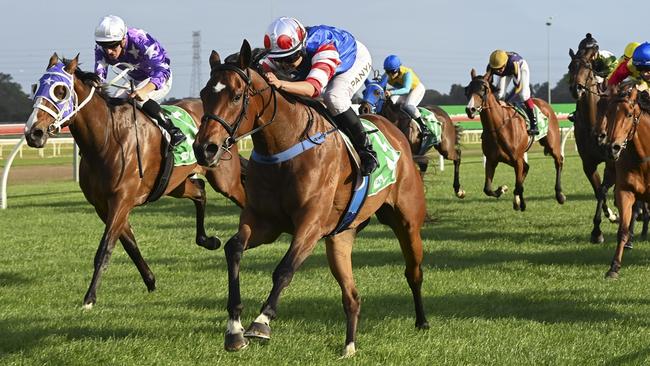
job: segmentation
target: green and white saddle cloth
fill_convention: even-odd
[[[547,136],[549,123],[548,121],[548,117],[542,113],[541,109],[535,104],[534,111],[537,121],[537,125],[539,133],[534,140],[537,141]],[[530,122],[526,113],[523,106],[519,104],[514,104],[513,106],[516,111],[523,117],[526,123],[527,129],[530,129]]]
[[[441,143],[442,135],[442,122],[438,120],[435,114],[429,110],[422,107],[418,107],[424,123],[425,127],[429,130],[430,134],[427,136],[426,141],[422,141],[420,149],[421,152],[426,152],[432,147]],[[421,127],[415,122],[419,129]]]
[[[174,125],[180,129],[185,135],[187,139],[174,149],[174,166],[188,165],[196,163],[196,158],[193,151],[192,145],[195,139],[198,129],[195,124],[193,119],[187,111],[177,106],[171,105],[161,105],[162,110],[166,117],[170,119]]]
[[[373,123],[364,119],[360,119],[366,132],[370,132],[368,136],[374,150],[377,154],[379,164],[377,169],[370,175],[368,196],[375,195],[385,188],[396,182],[396,166],[401,154],[400,151],[395,150],[386,137]]]

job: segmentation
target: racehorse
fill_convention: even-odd
[[[96,302],[96,293],[103,272],[108,265],[111,254],[118,238],[136,266],[148,290],[155,290],[155,277],[139,251],[128,217],[134,207],[145,204],[153,190],[161,168],[162,158],[162,136],[160,131],[140,109],[136,112],[128,105],[112,106],[107,103],[107,99],[95,90],[100,87],[100,80],[94,73],[84,72],[78,68],[78,55],[73,60],[62,63],[56,53],[49,59],[48,70],[41,79],[41,86],[51,85],[48,98],[35,97],[34,110],[25,127],[25,137],[29,146],[39,148],[45,145],[49,136],[55,135],[59,127],[68,126],[81,153],[80,170],[80,188],[106,226],[94,259],[94,273],[88,290],[84,298],[83,307],[90,310]],[[245,192],[240,178],[241,172],[240,159],[234,158],[223,162],[218,169],[205,168],[195,164],[174,167],[164,194],[179,198],[189,198],[194,202],[196,210],[196,244],[209,249],[217,249],[221,244],[219,238],[206,236],[204,225],[206,198],[203,180],[191,178],[195,173],[204,175],[212,187],[243,208],[246,201]],[[176,105],[186,110],[198,124],[202,112],[202,106],[199,99],[179,101]],[[237,149],[233,147],[233,156],[237,156]],[[52,83],[50,79],[64,80]],[[141,160],[141,177],[138,160]],[[64,118],[64,112],[72,113]],[[132,117],[137,113],[137,121]]]
[[[480,114],[483,129],[482,136],[482,148],[483,154],[486,158],[484,191],[486,195],[498,198],[507,190],[507,186],[499,186],[495,192],[492,188],[492,182],[495,170],[499,162],[503,162],[514,167],[516,180],[514,194],[513,209],[525,211],[526,205],[523,195],[524,188],[523,183],[527,174],[529,167],[524,158],[524,154],[532,144],[532,138],[527,135],[526,123],[523,117],[517,113],[513,107],[497,100],[492,90],[493,87],[490,82],[491,77],[489,73],[484,76],[478,75],[473,68],[470,74],[472,79],[469,85],[464,90],[469,101],[466,110],[468,117],[473,119],[476,114]],[[559,126],[555,114],[549,105],[545,101],[538,99],[533,100],[548,119],[548,134],[539,140],[540,144],[544,147],[544,155],[551,154],[554,160],[556,172],[555,189],[555,197],[558,203],[563,204],[566,199],[561,187],[561,173],[563,165],[563,157],[561,153]]]
[[[363,100],[359,107],[359,114],[378,113],[397,125],[400,130],[407,136],[414,159],[419,168],[422,178],[426,171],[430,160],[426,155],[428,148],[422,152],[422,140],[418,125],[398,104],[392,102],[392,98],[384,98],[384,88],[377,82],[367,82],[363,94]],[[465,198],[465,191],[460,188],[459,177],[459,168],[461,161],[460,139],[461,133],[460,126],[453,123],[450,117],[444,110],[437,106],[425,106],[442,124],[442,135],[439,143],[434,145],[435,149],[446,159],[453,161],[454,165],[454,177],[453,188],[457,198]]]
[[[606,193],[614,182],[615,171],[612,163],[606,160],[604,148],[597,140],[597,136],[600,132],[598,127],[598,107],[600,98],[599,83],[592,62],[598,55],[598,48],[579,49],[577,53],[570,49],[571,62],[568,67],[569,71],[569,86],[572,96],[577,100],[574,127],[574,134],[578,151],[582,161],[582,168],[592,187],[597,202],[590,239],[592,243],[602,243],[604,239],[600,226],[601,220],[601,213],[604,211],[609,220],[613,222],[617,220],[616,216],[608,207],[606,201]],[[604,177],[602,184],[597,168],[601,162],[605,162]]]
[[[403,156],[395,162],[396,182],[366,199],[356,217],[345,230],[334,233],[353,193],[357,175],[342,138],[328,120],[315,109],[324,109],[320,104],[309,106],[270,86],[257,69],[258,61],[252,59],[250,45],[245,39],[235,63],[222,63],[218,52],[212,51],[209,60],[211,68],[210,79],[201,91],[205,114],[194,144],[195,153],[200,164],[215,166],[235,141],[247,135],[252,136],[253,150],[246,179],[247,204],[241,213],[238,231],[225,245],[228,274],[228,320],[224,343],[227,350],[235,351],[248,346],[248,337],[270,339],[270,321],[276,317],[277,307],[282,290],[289,285],[296,271],[312,252],[319,239],[325,238],[327,256],[330,269],[340,286],[347,323],[344,357],[355,354],[355,343],[360,310],[360,298],[352,275],[351,252],[355,236],[367,223],[371,215],[376,214],[380,222],[390,226],[397,236],[406,264],[405,275],[414,300],[417,329],[428,328],[421,296],[423,251],[420,230],[425,214],[424,187],[412,160],[408,143],[402,133],[383,116],[365,115]],[[243,307],[241,300],[239,276],[241,259],[244,250],[275,241],[282,232],[291,233],[292,239],[288,250],[273,272],[273,287],[258,316],[245,332],[240,320]]]
[[[615,190],[616,202],[620,217],[617,238],[618,244],[610,268],[606,274],[607,278],[618,278],[625,246],[631,234],[630,225],[633,215],[632,207],[637,199],[650,203],[650,192],[647,188],[650,184],[650,143],[650,111],[650,103],[640,96],[647,93],[639,93],[634,83],[628,83],[617,89],[613,89],[610,94],[607,112],[607,151],[610,158],[615,160],[616,174]]]

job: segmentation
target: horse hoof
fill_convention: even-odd
[[[456,194],[457,198],[463,199],[464,197],[465,199],[466,193],[465,191],[461,189],[462,190],[457,191]]]
[[[82,310],[87,311],[92,310],[94,305],[94,303],[87,303],[82,305]]]
[[[227,351],[232,352],[241,350],[249,345],[249,340],[244,337],[242,333],[236,333],[234,334],[226,333],[225,338],[224,347]]]
[[[221,245],[221,241],[218,237],[214,236],[215,237],[209,237],[205,238],[202,240],[197,240],[197,244],[209,250],[214,250],[218,249]]]
[[[619,273],[611,270],[607,272],[605,276],[606,279],[610,279],[615,280],[619,278]]]
[[[600,244],[604,242],[604,237],[602,233],[598,233],[600,234],[592,234],[591,237],[591,243],[596,244]]]
[[[566,200],[566,196],[562,193],[558,193],[557,195],[556,193],[556,199],[559,204],[564,204]]]
[[[351,342],[344,347],[341,358],[349,358],[355,355],[356,351],[356,348],[354,342]]]
[[[629,250],[633,249],[633,242],[629,241],[624,245],[624,249]]]
[[[519,211],[521,207],[521,198],[520,200],[519,196],[515,196],[513,200],[513,208],[515,211]]]
[[[428,322],[425,321],[419,324],[416,324],[416,328],[419,330],[426,330],[430,328],[430,326]]]
[[[270,340],[271,331],[270,326],[266,324],[257,322],[253,322],[249,327],[244,334],[245,337],[250,338],[255,338],[263,340]]]
[[[508,192],[509,189],[507,185],[504,185],[500,187],[501,191],[504,193]]]

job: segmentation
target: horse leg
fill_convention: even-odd
[[[617,215],[607,206],[606,201],[606,196],[608,191],[615,183],[615,179],[616,175],[615,166],[612,162],[606,162],[603,178],[601,185],[600,191],[602,195],[603,204],[602,208],[606,216],[610,222],[614,223],[618,221]]]
[[[332,237],[326,238],[326,250],[328,262],[331,272],[337,281],[341,289],[342,295],[342,302],[347,321],[345,345],[342,354],[343,358],[353,356],[356,351],[355,343],[360,310],[361,304],[360,299],[353,276],[351,256],[355,237],[356,237],[356,230],[350,229],[342,232]]]
[[[529,165],[522,158],[515,161],[514,167],[516,180],[515,185],[513,203],[513,209],[518,210],[525,211],[526,207],[525,201],[523,196],[524,188],[523,183],[529,169]]]
[[[633,249],[634,234],[634,230],[636,222],[639,216],[643,215],[643,205],[642,207],[643,202],[637,199],[632,206],[632,212],[631,219],[629,225],[629,236],[624,246],[624,249]]]
[[[596,208],[592,222],[593,226],[590,236],[591,243],[600,243],[604,242],[604,237],[600,227],[602,220],[601,218],[602,212],[607,207],[605,202],[606,192],[601,192],[601,180],[597,170],[597,163],[585,157],[582,160],[583,171],[592,186],[593,191],[597,201]]]
[[[465,198],[466,192],[460,188],[462,187],[461,186],[459,180],[459,169],[461,161],[461,150],[459,149],[455,149],[456,155],[453,160],[454,168],[454,180],[453,185],[454,191],[457,197],[462,199]]]
[[[644,202],[643,205],[643,216],[642,214],[643,220],[643,226],[641,234],[641,239],[643,240],[647,240],[648,226],[649,226],[650,218],[650,212],[648,208],[648,204]]]
[[[204,175],[214,190],[220,193],[233,202],[241,208],[245,207],[246,199],[245,189],[241,181],[241,170],[238,164],[231,163],[230,166],[222,161],[222,163],[218,169],[206,169]]]
[[[243,305],[241,301],[240,285],[239,276],[241,259],[243,255],[244,250],[266,243],[274,241],[280,234],[277,229],[265,223],[261,220],[255,220],[254,215],[245,209],[241,216],[239,232],[227,241],[224,247],[228,272],[228,295],[227,308],[229,317],[227,323],[227,328],[225,333],[224,348],[228,351],[237,351],[246,347],[250,343],[244,335],[245,330],[242,325],[240,317],[243,310]]]
[[[377,212],[377,216],[380,222],[389,226],[397,236],[406,265],[405,272],[405,276],[412,293],[415,309],[416,319],[415,326],[419,329],[428,329],[429,325],[425,313],[422,299],[421,290],[423,279],[423,272],[421,266],[423,259],[423,252],[422,241],[420,232],[421,222],[417,217],[417,208],[412,205],[403,205],[399,202],[394,208],[386,204],[381,207]]]
[[[620,217],[619,222],[619,228],[617,234],[617,239],[618,243],[614,258],[613,259],[610,268],[606,274],[606,278],[617,279],[619,276],[619,271],[621,266],[625,243],[627,242],[629,234],[629,226],[632,215],[632,207],[635,201],[634,193],[627,191],[620,191],[617,187],[616,195],[616,199]]]
[[[303,221],[296,225],[297,229],[288,250],[273,272],[273,286],[267,299],[263,304],[261,308],[260,313],[246,331],[245,336],[266,339],[270,339],[270,321],[276,317],[279,298],[283,289],[289,285],[295,273],[305,260],[312,252],[321,234],[319,222],[316,213],[321,211],[308,207],[299,211],[301,212],[295,216],[303,218]],[[315,214],[309,215],[310,211]]]
[[[149,292],[155,291],[155,277],[142,256],[137,245],[130,223],[127,221],[123,233],[120,237],[120,241],[123,247],[133,262],[136,266]]]
[[[559,149],[551,149],[551,153],[554,159],[554,163],[556,172],[555,187],[555,196],[556,200],[559,204],[563,204],[566,200],[566,196],[563,194],[561,184],[561,175],[563,167],[564,158],[559,151]]]
[[[83,309],[91,309],[96,302],[96,291],[99,285],[103,271],[107,268],[109,260],[116,243],[117,238],[121,235],[127,223],[128,214],[132,207],[128,207],[122,203],[126,201],[121,197],[116,197],[113,204],[109,202],[108,212],[106,216],[106,225],[105,230],[97,250],[94,261],[94,271],[89,288],[84,298]]]
[[[492,183],[495,171],[499,161],[488,159],[486,159],[485,168],[485,180],[483,192],[487,195],[493,197],[499,198],[503,193],[507,191],[507,186],[499,186],[497,190],[493,191],[492,187]]]
[[[169,193],[170,196],[178,198],[188,198],[192,200],[195,205],[196,213],[196,236],[195,238],[196,244],[210,250],[218,249],[221,245],[221,241],[217,236],[208,237],[205,230],[204,223],[207,198],[205,190],[205,182],[201,179],[188,178],[179,186]]]

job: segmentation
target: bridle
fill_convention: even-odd
[[[242,78],[246,85],[243,94],[242,108],[237,118],[234,123],[230,124],[218,115],[208,113],[203,115],[201,119],[202,123],[212,121],[216,121],[225,129],[229,136],[222,144],[219,148],[227,151],[240,140],[257,132],[271,124],[275,119],[277,108],[277,99],[276,90],[269,84],[265,87],[261,89],[252,89],[252,82],[248,67],[245,71],[238,67],[230,64],[221,64],[214,67],[211,72],[211,78],[216,72],[225,71],[231,71],[236,73]],[[271,90],[274,103],[272,118],[266,123],[244,134],[237,136],[237,133],[246,114],[249,106],[250,98],[261,94],[269,89]],[[266,105],[260,114],[256,116],[257,120],[266,109]]]
[[[581,90],[595,95],[599,95],[597,88],[595,92],[591,90],[593,87],[598,85],[598,82],[595,77],[595,72],[591,63],[583,58],[582,56],[576,56],[572,60],[572,62],[576,62],[578,67],[576,70],[575,75],[573,72],[571,75],[574,80],[572,87],[575,87],[577,92]],[[581,84],[574,81],[580,68],[585,68],[589,70],[587,79],[586,79],[584,84]]]
[[[641,110],[639,110],[639,115],[634,115],[634,108],[637,103],[637,100],[631,100],[623,99],[623,101],[629,105],[633,111],[631,116],[624,118],[632,118],[632,127],[624,140],[621,144],[621,150],[625,149],[628,142],[632,140],[637,130],[638,125],[640,120]],[[612,129],[615,127],[616,123],[612,123]]]

